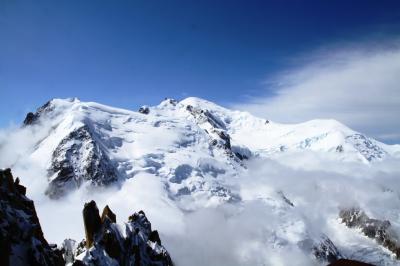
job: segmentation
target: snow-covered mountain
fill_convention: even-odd
[[[360,259],[366,257],[368,262],[393,264],[392,251],[374,240],[355,240],[360,233],[353,232],[357,237],[352,239],[351,246],[333,233],[341,226],[340,232],[348,230],[339,217],[339,210],[335,209],[322,219],[334,225],[329,228],[317,228],[308,220],[317,218],[310,211],[325,200],[307,198],[308,194],[322,196],[332,192],[337,198],[341,188],[355,187],[358,181],[344,181],[340,170],[334,171],[340,185],[335,188],[331,179],[321,179],[323,183],[308,185],[309,179],[299,180],[303,185],[282,186],[279,179],[271,181],[268,176],[273,177],[277,171],[275,166],[265,173],[267,180],[259,178],[247,179],[242,177],[251,174],[254,161],[265,161],[267,165],[282,161],[293,154],[307,158],[308,154],[321,156],[338,165],[354,165],[359,169],[365,169],[385,161],[397,160],[400,156],[400,145],[387,145],[357,132],[334,120],[314,120],[298,124],[282,124],[253,116],[247,112],[233,111],[199,98],[190,97],[180,101],[166,99],[156,106],[143,106],[137,112],[115,108],[92,102],[82,102],[77,99],[53,99],[36,111],[27,115],[22,130],[29,130],[29,144],[21,154],[3,167],[22,168],[27,157],[37,168],[46,170],[47,176],[46,186],[41,189],[51,200],[63,199],[75,191],[85,191],[90,195],[102,192],[95,188],[112,187],[121,193],[109,199],[127,200],[130,196],[123,189],[147,175],[155,177],[162,185],[157,208],[171,208],[183,214],[205,208],[218,208],[227,204],[235,206],[238,212],[244,212],[249,204],[261,202],[263,211],[267,209],[271,224],[266,224],[261,235],[263,245],[279,250],[288,246],[311,256],[315,262],[325,264],[343,257]],[[358,204],[372,217],[376,215],[383,220],[390,219],[394,227],[398,226],[397,207],[378,209],[374,205]],[[384,191],[393,191],[393,198],[399,191],[392,187],[379,184],[378,188]],[[250,252],[252,248],[248,247],[237,254]],[[335,207],[340,207],[344,200],[339,200]],[[390,235],[393,244],[398,237]],[[283,169],[286,175],[294,174]],[[259,265],[266,263],[260,258]],[[239,216],[228,211],[230,216]],[[240,258],[246,260],[248,255]],[[395,229],[389,231],[400,232]]]
[[[93,185],[106,185],[131,178],[138,172],[150,172],[164,178],[171,196],[184,198],[187,194],[195,197],[195,204],[202,200],[212,204],[222,201],[234,201],[238,198],[224,183],[244,170],[243,160],[253,157],[274,157],[284,153],[308,150],[331,154],[339,160],[349,161],[372,162],[400,154],[400,145],[386,145],[353,130],[334,120],[314,120],[299,124],[281,124],[255,117],[246,112],[232,111],[202,99],[191,97],[178,102],[172,99],[166,99],[157,106],[151,107],[144,106],[137,112],[114,108],[91,102],[82,102],[77,99],[53,99],[33,113],[28,113],[23,125],[45,127],[48,133],[38,140],[30,156],[48,170],[49,186],[45,192],[51,197],[56,198],[88,181]],[[217,175],[225,178],[216,179]]]

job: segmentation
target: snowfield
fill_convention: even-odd
[[[160,234],[164,245],[177,265],[326,265],[332,256],[355,259],[379,265],[399,265],[395,253],[380,243],[379,239],[370,237],[358,227],[348,227],[338,215],[342,209],[359,208],[373,219],[390,222],[390,228],[385,228],[392,238],[400,240],[400,145],[387,145],[353,130],[334,120],[314,120],[298,124],[281,124],[243,112],[229,110],[206,100],[191,97],[180,101],[166,99],[154,107],[143,106],[139,112],[115,108],[92,102],[82,102],[77,99],[54,99],[26,119],[24,126],[3,130],[0,134],[0,167],[11,167],[14,173],[28,189],[27,194],[35,203],[45,236],[51,242],[60,243],[67,238],[79,239],[84,235],[81,214],[83,203],[93,199],[101,206],[109,205],[123,221],[135,211],[143,209]]]

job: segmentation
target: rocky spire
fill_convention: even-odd
[[[86,239],[86,247],[89,248],[92,246],[94,242],[95,234],[99,232],[101,225],[101,220],[99,215],[99,211],[95,202],[95,201],[92,200],[84,205],[83,214],[84,225],[85,229]]]
[[[68,260],[75,265],[134,265],[143,266],[147,265],[170,266],[174,265],[166,249],[162,246],[160,236],[156,230],[152,231],[151,224],[148,220],[143,211],[135,213],[129,217],[128,221],[125,225],[125,233],[121,234],[120,227],[116,225],[116,216],[107,205],[105,206],[100,219],[99,211],[95,202],[91,201],[84,205],[83,216],[86,235],[86,240],[75,246],[70,245],[69,249],[65,253],[75,257]],[[71,243],[70,239],[67,243]]]
[[[110,219],[111,222],[116,223],[116,216],[111,210],[108,205],[106,205],[103,210],[101,217],[101,221],[103,224],[106,218]]]

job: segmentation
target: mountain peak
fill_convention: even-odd
[[[309,151],[330,154],[338,160],[368,163],[377,160],[381,160],[398,152],[399,148],[388,146],[350,129],[336,120],[330,119],[326,120],[318,119],[298,124],[279,124],[255,117],[248,113],[230,110],[203,99],[195,97],[189,97],[179,102],[168,97],[156,107],[144,107],[137,112],[115,108],[93,102],[81,102],[77,98],[53,99],[34,112],[27,115],[23,125],[40,124],[47,135],[38,137],[32,156],[44,164],[48,172],[49,186],[46,193],[53,198],[61,197],[71,188],[79,188],[86,183],[96,186],[103,186],[132,177],[141,172],[149,172],[165,177],[171,197],[201,194],[205,186],[214,189],[220,200],[235,200],[235,195],[214,180],[219,176],[233,176],[244,169],[243,161],[252,157],[276,157],[289,152],[300,152]],[[204,198],[207,202],[214,194]]]
[[[213,102],[209,101],[208,100],[196,97],[188,97],[184,99],[179,102],[184,105],[186,105],[184,106],[190,105],[197,108],[208,109],[212,109],[210,110],[217,109],[223,109],[228,110],[224,108]]]

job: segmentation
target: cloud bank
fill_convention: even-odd
[[[326,49],[301,60],[301,66],[266,82],[269,91],[274,91],[273,95],[254,97],[243,103],[233,104],[236,108],[248,111],[256,115],[280,122],[294,123],[319,118],[325,118],[336,119],[354,129],[384,141],[400,143],[400,42],[395,42],[394,44],[371,48],[355,46],[348,48],[340,48]]]

